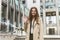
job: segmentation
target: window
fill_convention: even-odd
[[[25,4],[25,0],[21,2],[23,3],[21,4]]]
[[[42,2],[42,0],[39,1]]]
[[[18,27],[18,11],[17,13],[16,11],[15,16],[16,27]]]
[[[1,29],[0,30],[4,32],[6,32],[7,28],[6,21],[6,7],[2,5],[2,9],[1,20]]]
[[[53,6],[50,6],[50,8],[53,8]]]
[[[22,21],[23,23],[22,19],[22,16],[24,15],[20,14],[20,26],[22,27],[23,26]]]
[[[2,18],[3,20],[6,16],[6,7],[4,6],[2,6]]]
[[[56,13],[53,12],[49,13],[51,12],[47,12],[46,15],[46,20],[47,26],[49,24],[56,25]],[[54,19],[54,20],[53,21],[53,19]]]
[[[59,13],[59,27],[60,25],[60,11]]]
[[[33,0],[33,3],[36,3],[36,0]]]
[[[51,35],[55,34],[55,29],[54,28],[50,28],[49,31],[49,35]]]
[[[46,24],[45,24],[47,29],[48,28],[48,30],[46,31],[46,35],[54,35],[54,34],[58,34],[58,32],[55,33],[55,29],[53,27],[57,27],[57,21],[56,21],[56,12],[46,12],[46,19],[45,19]],[[50,26],[51,28],[49,28]],[[48,31],[48,33],[47,32]],[[52,28],[52,29],[51,29]]]
[[[10,14],[10,23],[13,24],[13,9],[11,7]]]
[[[1,23],[1,31],[6,32],[7,30],[7,25],[5,23]]]
[[[42,4],[40,7],[43,9],[43,8]]]
[[[14,28],[13,30],[13,9],[12,8],[8,8],[10,9],[9,12],[8,16],[9,22],[9,32],[13,32]]]
[[[44,7],[47,8],[49,8],[49,6]]]
[[[57,27],[47,27],[47,35],[57,35]]]
[[[53,28],[49,28],[49,35],[54,35],[55,33],[55,29]]]

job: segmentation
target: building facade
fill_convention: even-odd
[[[23,30],[24,27],[24,21],[23,21],[23,17],[27,17],[29,12],[29,9],[28,6],[30,7],[30,5],[28,4],[28,0],[26,1],[25,0],[0,0],[0,39],[2,39],[2,40],[8,40],[8,38],[11,40],[13,39],[13,40],[20,40],[20,38],[21,38],[21,40],[24,40],[25,37],[25,34]],[[59,0],[40,0],[40,4],[38,3],[40,7],[40,15],[42,17],[42,21],[43,21],[43,28],[44,28],[44,31],[43,32],[44,32],[44,36],[43,37],[44,37],[44,40],[60,40],[60,1]],[[36,2],[35,0],[32,1],[31,2],[33,2],[33,5]],[[21,35],[23,36],[21,37]],[[25,3],[27,3],[25,4]],[[27,6],[27,5],[29,5]],[[11,36],[11,35],[13,35]],[[7,37],[9,37],[7,38]],[[20,35],[20,36],[19,36]]]
[[[44,27],[43,25],[44,29],[44,40],[60,40],[60,20],[59,22],[60,18],[60,8],[59,10],[60,6],[60,2],[59,4],[60,1],[58,0],[43,0],[45,1],[41,0],[40,1],[41,5],[40,6],[41,10],[40,8],[41,12],[41,14],[43,21]]]
[[[0,40],[9,40],[7,39],[12,40],[14,40],[16,36],[17,38],[18,35],[22,36],[20,35],[23,34],[21,30],[22,28],[22,21],[23,11],[22,13],[23,8],[22,10],[20,6],[22,4],[20,0],[0,0]]]

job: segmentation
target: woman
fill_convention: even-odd
[[[40,17],[39,16],[38,11],[36,7],[32,7],[30,11],[29,17],[25,24],[25,32],[27,33],[26,38],[25,40],[43,40],[43,30],[42,21]]]

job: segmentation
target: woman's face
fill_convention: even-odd
[[[32,16],[35,16],[36,14],[36,9],[34,7],[32,10]]]

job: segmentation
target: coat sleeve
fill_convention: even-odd
[[[27,23],[28,22],[24,23],[24,31],[27,32]]]
[[[39,29],[40,27],[40,40],[43,40],[43,23],[41,18],[39,18],[40,25]]]

